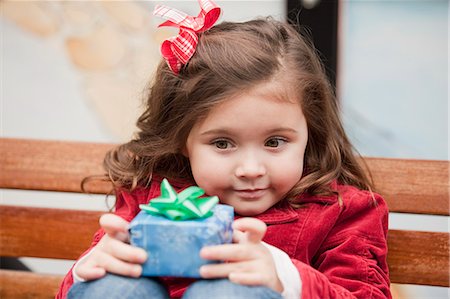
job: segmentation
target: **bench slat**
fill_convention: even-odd
[[[1,249],[0,254],[4,256],[24,256],[69,259],[76,259],[90,244],[92,235],[98,229],[98,218],[101,212],[47,209],[43,208],[29,208],[6,206],[0,206],[0,216],[2,220],[2,228],[0,236]],[[449,286],[449,275],[448,271],[449,259],[448,255],[449,249],[449,233],[437,233],[410,231],[390,230],[388,237],[389,252],[388,257],[391,280],[396,283],[423,284]],[[29,222],[20,221],[24,216]],[[28,236],[24,240],[23,233]]]
[[[34,140],[24,139],[2,138],[0,141],[0,188],[55,191],[77,192],[81,192],[80,184],[83,178],[93,175],[101,175],[105,172],[102,168],[102,164],[105,153],[115,145],[109,144],[78,142]],[[101,183],[97,181],[88,185],[89,192],[106,194],[112,189],[110,184]]]
[[[388,237],[388,264],[390,268],[390,276],[391,282],[397,283],[416,284],[420,284],[449,287],[449,233],[428,232],[397,230],[389,230]]]
[[[104,154],[115,145],[79,142],[68,142],[1,138],[0,143],[0,188],[24,189],[56,191],[80,192],[80,182],[86,176],[103,174],[102,163]],[[391,212],[399,212],[442,215],[450,215],[449,202],[449,190],[448,186],[449,161],[409,160],[374,158],[366,158],[367,163],[371,170],[377,189],[387,201]],[[89,183],[86,188],[93,193],[107,193],[111,191],[111,185],[103,183]]]
[[[0,298],[5,299],[30,298],[39,299],[54,299],[60,284],[64,276],[56,275],[40,274],[23,271],[0,270]]]
[[[35,257],[65,259],[76,259],[88,248],[91,243],[93,234],[98,230],[99,226],[98,222],[99,216],[104,212],[57,209],[11,206],[1,205],[0,210],[1,227],[0,234],[0,256],[21,257]]]
[[[397,212],[438,215],[450,215],[449,200],[449,161],[392,159],[382,158],[365,158],[368,165],[371,170],[377,190],[385,199],[388,203],[389,208],[391,212]]]

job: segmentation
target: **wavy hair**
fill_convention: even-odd
[[[334,193],[330,186],[333,181],[367,190],[371,190],[371,182],[363,170],[355,152],[344,131],[334,91],[325,74],[324,68],[314,48],[308,38],[299,33],[291,25],[269,18],[240,23],[224,22],[201,34],[195,54],[181,70],[179,76],[172,73],[163,60],[159,64],[145,103],[146,110],[137,121],[138,132],[132,140],[110,151],[105,157],[104,166],[110,179],[116,186],[131,190],[138,186],[148,186],[154,173],[170,178],[183,179],[194,182],[188,159],[182,154],[189,132],[196,122],[206,117],[211,108],[237,93],[263,83],[275,80],[282,80],[281,84],[293,92],[299,101],[307,122],[309,138],[306,149],[303,176],[286,197],[292,200],[298,194],[307,192],[312,195],[325,195]]]

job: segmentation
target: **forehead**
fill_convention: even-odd
[[[194,128],[203,131],[214,129],[222,129],[237,132],[237,131],[256,132],[275,130],[279,128],[297,128],[304,125],[304,117],[299,100],[285,89],[280,88],[271,84],[260,84],[244,92],[237,93],[225,99],[211,109],[204,119],[198,121]]]

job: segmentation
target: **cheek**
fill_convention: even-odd
[[[224,182],[221,175],[217,174],[212,174],[208,171],[209,172],[199,172],[196,174],[194,174],[194,179],[196,184],[205,191],[205,193],[211,196],[213,195],[217,195],[221,200],[223,197],[223,190],[225,190],[227,185]]]
[[[275,184],[279,186],[279,188],[285,192],[289,191],[300,179],[302,175],[303,169],[303,159],[297,156],[281,162],[277,165],[277,173],[274,173],[273,179]]]
[[[200,159],[190,159],[191,167],[193,176],[196,183],[199,187],[205,190],[207,194],[211,194],[212,191],[225,184],[224,181],[226,177],[224,171],[224,167],[219,166],[219,165],[215,159],[212,159],[204,157]]]

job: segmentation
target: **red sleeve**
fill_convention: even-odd
[[[139,211],[139,204],[148,203],[149,199],[154,197],[157,191],[159,193],[159,180],[148,189],[142,189],[144,188],[137,189],[130,193],[123,191],[119,190],[116,192],[116,196],[115,213],[127,221],[131,221]],[[72,270],[73,266],[66,275],[61,284],[58,292],[56,296],[57,299],[61,299],[66,298],[68,292],[73,283]],[[91,245],[78,259],[78,260],[85,255],[94,248],[104,235],[103,229],[99,229],[95,234],[92,241]]]
[[[57,299],[61,299],[66,298],[68,292],[73,283],[73,281],[72,270],[75,264],[74,264],[64,278],[60,286],[60,288],[55,298]],[[89,252],[100,240],[103,237],[104,233],[103,229],[99,229],[95,234],[93,238],[93,242],[92,242],[90,247],[78,258],[78,260]]]
[[[315,298],[391,298],[387,261],[387,244],[388,212],[387,207],[383,199],[376,194],[376,204],[373,203],[371,196],[365,196],[344,201],[344,206],[338,222],[322,245],[311,266],[296,260],[292,261],[299,271],[302,282],[302,299]]]

